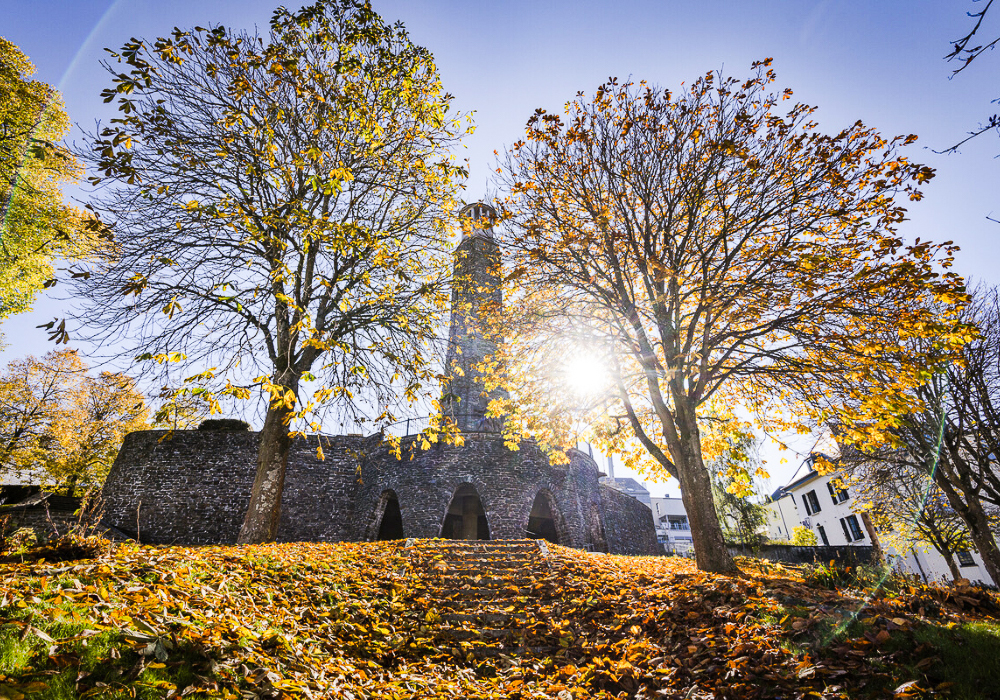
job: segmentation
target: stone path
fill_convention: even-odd
[[[414,543],[408,540],[407,552],[418,581],[417,597],[431,603],[434,609],[428,622],[436,625],[444,641],[455,644],[452,653],[458,656],[488,657],[510,655],[547,655],[555,651],[554,647],[525,646],[524,632],[518,629],[528,620],[524,610],[529,599],[540,594],[528,572],[550,567],[550,556],[544,540],[507,540],[491,541],[437,540]]]

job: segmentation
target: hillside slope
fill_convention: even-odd
[[[744,575],[738,578],[699,574],[686,559],[603,556],[527,541],[476,543],[426,539],[415,543],[307,544],[191,548],[120,545],[96,559],[55,562],[31,560],[0,563],[0,698],[150,697],[539,698],[729,698],[990,696],[1000,684],[1000,646],[995,618],[1000,612],[994,596],[976,590],[927,587],[889,578],[875,591],[854,573],[828,569],[808,572],[743,560]]]

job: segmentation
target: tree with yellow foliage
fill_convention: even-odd
[[[366,1],[320,0],[295,12],[279,7],[263,35],[221,27],[179,30],[153,41],[132,40],[106,65],[114,83],[103,95],[118,106],[120,117],[90,140],[88,158],[102,187],[93,204],[115,231],[115,249],[80,290],[91,302],[85,318],[101,340],[125,335],[141,360],[163,369],[180,362],[190,373],[181,383],[170,372],[162,381],[184,395],[204,397],[215,410],[219,400],[262,398],[267,405],[260,437],[256,476],[240,543],[272,541],[277,533],[286,464],[292,439],[304,429],[319,430],[322,409],[333,406],[345,421],[377,427],[393,422],[394,409],[438,387],[433,342],[446,309],[452,226],[465,171],[450,151],[466,130],[464,116],[454,113],[429,51],[412,43],[402,24],[387,25]]]
[[[957,315],[958,322],[975,331],[957,353],[945,353],[939,338],[923,338],[903,335],[883,342],[914,352],[939,353],[951,360],[928,372],[909,390],[908,405],[886,421],[851,421],[839,427],[838,439],[847,446],[845,463],[861,480],[880,472],[884,481],[911,485],[916,477],[931,496],[931,505],[943,499],[951,513],[963,522],[966,532],[940,539],[945,547],[973,544],[983,558],[984,566],[994,581],[1000,581],[1000,550],[995,537],[996,513],[1000,512],[1000,370],[1000,289],[981,284],[971,288],[971,301]],[[864,396],[879,393],[884,382],[891,381],[892,371],[871,373],[864,381],[829,382],[818,403],[834,403],[845,406],[859,406]]]
[[[54,275],[53,262],[56,257],[77,258],[91,250],[99,239],[80,212],[64,204],[60,188],[63,184],[75,181],[82,171],[78,161],[58,142],[67,132],[69,124],[60,95],[49,84],[29,79],[35,70],[30,60],[13,44],[0,36],[0,321],[30,308],[35,297]]]
[[[147,427],[148,413],[144,397],[130,376],[105,371],[96,376],[88,375],[86,366],[74,350],[52,351],[41,359],[30,357],[10,363],[0,380],[0,470],[9,475],[20,475],[39,480],[49,487],[72,495],[81,490],[92,490],[101,486],[117,454],[125,435]]]
[[[894,461],[873,460],[854,465],[851,482],[857,500],[865,504],[867,515],[878,532],[881,545],[889,545],[898,552],[904,553],[911,550],[932,547],[943,557],[954,579],[963,578],[956,560],[956,553],[969,550],[975,546],[962,519],[950,505],[941,489],[927,475]]]
[[[585,420],[606,449],[629,453],[651,471],[678,478],[701,570],[734,572],[715,509],[702,439],[703,421],[713,406],[742,406],[763,420],[810,376],[866,376],[889,361],[890,351],[869,340],[882,326],[919,336],[962,342],[948,318],[931,310],[925,299],[936,298],[947,308],[963,302],[962,279],[944,270],[951,264],[953,246],[920,241],[907,246],[896,231],[906,212],[899,199],[920,200],[919,186],[934,174],[899,153],[915,136],[886,139],[859,121],[836,133],[822,133],[814,119],[815,108],[798,102],[779,110],[792,91],[772,91],[775,74],[764,60],[745,81],[709,73],[676,93],[644,84],[607,82],[590,98],[580,94],[559,114],[538,110],[499,167],[501,185],[509,194],[499,205],[508,232],[502,241],[510,267],[508,347],[498,364],[512,382],[579,347],[596,356],[607,377],[605,399]],[[926,356],[892,353],[891,380],[863,399],[857,420],[889,416],[908,401],[907,391],[928,367]],[[514,414],[549,409],[550,397],[510,387],[516,401],[496,409]]]

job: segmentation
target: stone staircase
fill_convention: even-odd
[[[550,655],[556,648],[526,645],[522,627],[527,621],[526,601],[539,594],[527,572],[550,568],[550,556],[545,542],[541,540],[498,540],[492,541],[436,540],[419,542],[408,541],[405,549],[418,583],[414,595],[430,607],[428,622],[436,626],[438,638],[450,647],[454,656],[481,658],[499,656]]]

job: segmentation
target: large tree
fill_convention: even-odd
[[[263,36],[222,27],[183,29],[150,43],[133,39],[107,66],[115,85],[104,92],[107,101],[117,100],[120,116],[93,138],[89,157],[99,190],[94,206],[115,232],[116,251],[82,288],[91,302],[86,315],[100,338],[123,337],[149,362],[168,368],[175,361],[193,369],[178,391],[216,400],[263,395],[267,401],[252,495],[239,542],[271,541],[276,536],[288,449],[299,424],[318,429],[316,409],[334,404],[349,412],[360,400],[370,413],[351,413],[350,419],[389,420],[394,397],[415,398],[435,372],[428,346],[445,307],[451,215],[464,172],[449,150],[463,133],[462,118],[451,110],[430,52],[412,43],[402,25],[387,25],[368,3],[351,0],[321,0],[294,13],[279,7]]]
[[[612,451],[639,445],[655,469],[679,479],[700,569],[722,572],[735,570],[718,521],[702,447],[700,422],[717,406],[741,402],[759,415],[805,377],[828,374],[866,376],[887,354],[866,341],[871,331],[884,325],[918,335],[944,334],[944,326],[919,300],[930,293],[951,304],[961,300],[960,279],[937,268],[950,263],[951,248],[923,242],[905,246],[895,229],[906,215],[897,195],[920,199],[918,185],[933,173],[898,153],[914,136],[887,140],[859,122],[831,135],[818,130],[813,107],[795,102],[782,114],[778,106],[792,94],[770,91],[775,77],[765,60],[745,82],[708,73],[679,92],[611,80],[588,99],[582,93],[566,105],[563,116],[538,110],[500,167],[502,185],[510,195],[501,205],[508,232],[504,240],[522,329],[508,347],[510,376],[515,378],[519,357],[530,358],[530,367],[540,367],[539,355],[559,356],[572,338],[604,361],[611,389],[597,433]],[[866,399],[866,407],[884,412],[925,367],[924,357],[903,357],[893,368],[896,379]]]
[[[82,171],[80,165],[59,142],[70,127],[59,93],[46,83],[30,79],[35,70],[30,60],[13,44],[0,36],[0,321],[30,308],[34,299],[46,283],[53,278],[53,261],[57,256],[77,257],[87,252],[97,239],[86,225],[87,219],[76,210],[64,204],[60,188],[63,184],[74,181]]]

